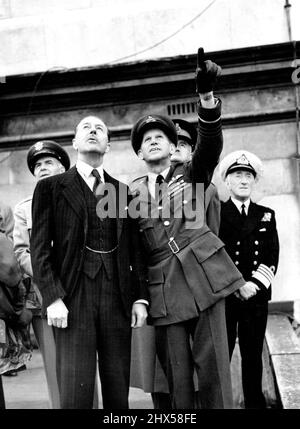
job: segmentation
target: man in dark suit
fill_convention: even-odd
[[[147,176],[135,180],[132,186],[132,191],[140,203],[139,225],[148,263],[150,303],[149,315],[156,331],[156,344],[158,356],[168,380],[173,408],[194,408],[194,388],[193,375],[196,368],[201,399],[201,408],[230,408],[232,404],[232,397],[227,339],[226,334],[224,297],[246,284],[242,276],[224,250],[224,245],[205,223],[203,190],[208,187],[222,149],[221,112],[221,102],[213,97],[212,87],[220,71],[219,66],[208,60],[201,63],[196,72],[198,93],[200,94],[198,140],[192,159],[188,164],[178,163],[171,165],[171,156],[175,149],[177,141],[177,133],[174,123],[167,117],[155,114],[144,116],[135,123],[131,136],[132,145],[139,158],[144,161],[148,170]]]
[[[127,187],[110,176],[103,168],[103,159],[110,147],[108,128],[99,117],[90,116],[81,120],[77,126],[73,146],[78,153],[76,165],[65,173],[40,180],[35,189],[32,205],[32,227],[31,244],[33,275],[41,293],[49,324],[55,327],[57,358],[57,372],[62,408],[92,408],[96,365],[96,351],[98,355],[103,404],[104,408],[128,408],[131,327],[141,327],[146,317],[147,292],[145,271],[135,222],[125,215],[128,203]],[[116,199],[108,191],[108,202],[116,209],[111,216],[105,216],[99,206],[107,194],[100,196],[109,185],[115,190]],[[118,198],[123,191],[126,197]]]
[[[49,395],[49,403],[50,408],[59,408],[59,397],[56,373],[55,358],[55,344],[52,326],[47,325],[47,320],[41,317],[41,297],[38,289],[32,280],[32,268],[29,243],[30,239],[32,220],[31,210],[32,202],[32,194],[18,203],[14,209],[14,217],[15,223],[13,232],[14,250],[24,278],[30,281],[30,289],[26,298],[26,307],[33,313],[32,322],[32,326],[35,337],[43,359],[45,372]],[[27,154],[27,164],[30,171],[38,181],[50,176],[63,173],[69,169],[70,165],[70,159],[63,147],[54,141],[46,140],[42,140],[31,146]]]
[[[274,211],[267,207],[253,203],[250,198],[254,186],[262,174],[262,164],[259,158],[250,152],[242,150],[228,154],[220,164],[220,173],[230,193],[230,199],[221,205],[221,217],[220,238],[224,241],[227,251],[247,282],[247,286],[244,288],[245,296],[241,299],[238,293],[232,295],[226,298],[226,316],[230,357],[231,357],[235,346],[236,337],[238,336],[242,365],[242,381],[244,396],[245,408],[265,408],[266,404],[262,389],[262,353],[268,313],[268,302],[271,298],[271,284],[277,269],[279,254],[279,244]]]

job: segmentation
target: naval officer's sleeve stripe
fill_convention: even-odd
[[[258,280],[267,288],[269,288],[270,285],[274,278],[274,274],[271,269],[267,266],[263,264],[260,264],[258,268],[252,276],[254,278]]]
[[[215,120],[208,121],[203,119],[199,116],[199,118],[202,122],[207,123],[218,123],[216,122],[220,121],[221,117],[219,117]]]

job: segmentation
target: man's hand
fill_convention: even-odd
[[[243,300],[247,300],[257,294],[257,290],[258,292],[260,290],[258,286],[254,283],[250,281],[247,281],[244,286],[241,287],[238,291],[239,294],[241,299]]]
[[[48,325],[60,328],[66,328],[68,324],[67,322],[68,314],[68,310],[61,298],[59,298],[47,307],[47,313]]]
[[[196,91],[200,94],[207,94],[212,92],[218,78],[221,74],[222,68],[215,63],[210,60],[204,60],[204,52],[203,48],[199,48],[198,51],[197,61],[196,76]]]
[[[131,318],[131,327],[133,328],[137,328],[142,327],[147,317],[147,307],[145,304],[141,303],[134,303],[132,307]]]

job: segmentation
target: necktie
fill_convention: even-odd
[[[241,216],[243,220],[245,220],[247,216],[245,209],[245,204],[242,204],[241,207],[242,208],[241,212]]]
[[[96,198],[97,198],[97,194],[96,193],[98,185],[102,182],[101,179],[100,175],[97,169],[93,169],[91,174],[95,177],[95,179],[93,187],[93,193]]]
[[[162,199],[162,197],[163,189],[162,189],[164,181],[164,177],[160,174],[159,174],[156,179],[155,188],[155,200],[159,203]]]

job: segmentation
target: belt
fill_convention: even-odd
[[[174,237],[170,237],[168,242],[154,253],[151,256],[151,264],[155,264],[168,257],[174,254],[177,254],[182,249],[188,245],[192,240],[193,242],[193,238],[189,237],[179,237],[176,241]]]
[[[117,245],[112,249],[107,251],[101,250],[96,250],[91,248],[87,246],[85,247],[89,250],[95,253],[102,254],[106,254],[111,253],[117,249],[119,245]]]

